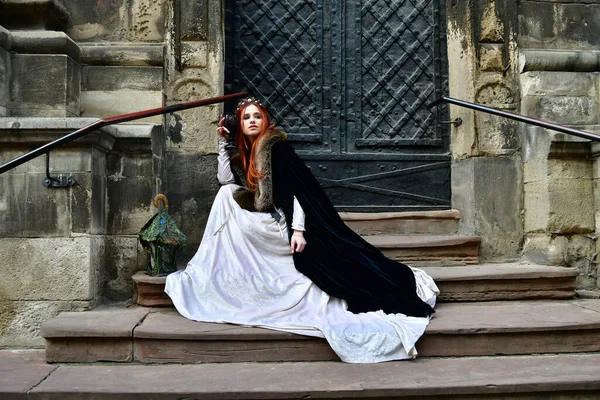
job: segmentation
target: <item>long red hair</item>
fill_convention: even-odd
[[[265,108],[256,103],[248,103],[236,110],[236,114],[238,121],[236,136],[236,143],[239,155],[246,174],[248,188],[253,191],[256,191],[258,184],[258,180],[265,176],[262,171],[257,170],[255,159],[255,146],[263,135],[274,127],[270,122],[268,114]],[[258,109],[261,115],[263,123],[262,124],[261,129],[255,140],[251,143],[247,136],[243,132],[243,119],[246,108],[251,105],[255,105]]]

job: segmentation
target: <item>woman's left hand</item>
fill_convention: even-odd
[[[306,245],[306,241],[303,235],[302,231],[295,231],[292,236],[290,241],[291,249],[292,253],[297,252],[302,252],[304,249]]]

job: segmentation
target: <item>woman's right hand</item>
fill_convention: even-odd
[[[225,117],[223,116],[222,115],[219,122],[219,126],[217,128],[217,135],[221,138],[225,140],[229,140],[229,130],[223,126],[224,120],[225,122]]]

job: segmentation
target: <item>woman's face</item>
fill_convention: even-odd
[[[260,133],[264,122],[261,114],[257,106],[252,104],[245,108],[244,113],[242,117],[242,130],[245,135],[249,136],[254,137]]]

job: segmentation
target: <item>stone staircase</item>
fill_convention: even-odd
[[[189,321],[179,315],[161,293],[165,279],[136,275],[139,305],[124,306],[110,305],[86,313],[63,313],[44,325],[43,334],[46,340],[46,361],[50,363],[83,363],[116,362],[121,364],[110,369],[99,365],[72,367],[63,366],[39,387],[53,390],[70,382],[92,398],[108,393],[85,374],[120,382],[119,398],[134,398],[141,393],[152,393],[155,398],[179,398],[159,389],[150,377],[176,377],[181,387],[165,384],[181,397],[200,398],[399,398],[509,398],[594,398],[600,386],[600,332],[600,300],[574,298],[577,273],[574,269],[517,263],[466,265],[463,250],[456,251],[465,241],[478,244],[478,239],[456,237],[457,212],[442,212],[437,216],[416,213],[393,216],[381,224],[357,215],[343,215],[349,225],[373,243],[389,243],[390,248],[421,249],[415,253],[414,265],[424,261],[423,268],[434,277],[441,291],[436,312],[425,334],[417,344],[418,360],[365,365],[341,364],[325,340],[257,328]],[[138,373],[147,388],[139,389],[127,384],[120,375]],[[412,240],[394,242],[392,233],[410,231]],[[433,248],[446,246],[445,253],[425,254],[428,242]],[[436,259],[443,265],[464,264],[460,266],[432,267],[430,261]],[[378,237],[369,234],[368,224],[375,224]],[[436,232],[434,225],[441,220],[444,228]]]

